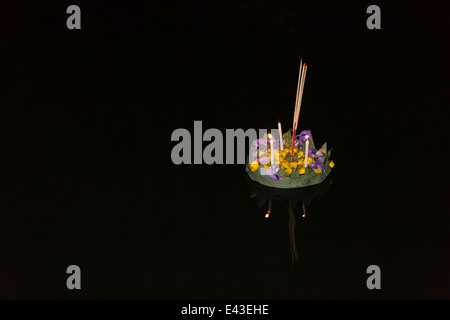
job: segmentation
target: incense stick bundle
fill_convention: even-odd
[[[300,65],[298,81],[296,96],[295,107],[294,111],[293,124],[293,130],[295,127],[295,123],[297,110],[299,95],[300,89],[301,87],[302,71],[303,68],[302,59],[300,61]]]
[[[302,59],[300,62],[300,67],[298,83],[297,90],[295,108],[294,112],[293,125],[292,145],[291,148],[291,162],[293,158],[293,152],[296,133],[301,105],[302,98],[305,81],[307,66],[306,64],[302,64]]]
[[[301,106],[304,88],[305,80],[306,76],[307,66],[306,64],[303,64],[302,71],[302,76],[300,86],[300,91],[298,92],[299,96],[298,101],[296,105],[296,109],[294,121],[294,129],[296,130],[298,126],[299,113],[300,113]]]

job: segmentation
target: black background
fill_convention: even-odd
[[[384,299],[448,299],[449,290],[448,148],[448,7],[442,2],[423,1],[375,3],[381,7],[381,30],[366,29],[367,8],[371,3],[363,0],[341,3],[320,1],[158,2],[61,2],[57,4],[2,4],[0,28],[1,42],[1,151],[0,297],[8,299]],[[171,133],[178,128],[186,128],[193,134],[193,121],[202,120],[204,129],[275,128],[279,117],[286,131],[292,119],[300,57],[309,65],[300,118],[300,129],[311,129],[316,144],[329,143],[336,164],[327,196],[307,207],[307,218],[302,219],[298,210],[296,236],[300,262],[292,267],[289,249],[287,203],[279,203],[268,220],[250,195],[244,165],[173,165]],[[66,288],[66,267],[75,263],[82,269],[82,290],[72,292]],[[66,7],[73,3],[81,7],[81,30],[66,29]],[[368,290],[366,268],[375,263],[382,271],[382,290]]]

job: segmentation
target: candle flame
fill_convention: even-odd
[[[269,132],[268,137],[270,139],[272,139],[272,136]]]
[[[309,136],[308,135],[304,136],[307,138],[305,139],[309,139]]]
[[[265,216],[265,218],[269,218],[270,211],[268,211]]]

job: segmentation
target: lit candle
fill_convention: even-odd
[[[283,151],[283,143],[282,130],[280,120],[278,123],[278,128],[280,140],[280,150]]]
[[[274,164],[274,154],[273,141],[272,136],[269,132],[268,137],[270,141],[271,155],[271,166],[275,165]]]
[[[309,145],[309,137],[307,134],[306,137],[307,141],[306,139],[305,154],[305,158],[304,167],[306,168],[308,163],[308,159]]]

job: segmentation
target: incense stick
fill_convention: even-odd
[[[298,82],[296,96],[295,106],[294,110],[293,127],[294,129],[295,123],[296,115],[298,103],[299,94],[301,82],[302,75],[301,77],[302,71],[302,58],[300,61],[299,75],[298,78]]]
[[[306,64],[303,64],[302,68],[301,69],[301,74],[300,89],[297,94],[298,94],[298,97],[296,105],[296,109],[294,117],[294,124],[296,130],[298,126],[298,121],[300,110],[303,92],[304,83],[304,79],[306,71]]]
[[[300,111],[301,107],[302,100],[304,89],[305,82],[307,69],[307,65],[305,63],[304,67],[304,71],[302,74],[302,79],[300,95],[299,101],[299,105],[297,111],[295,122],[295,129],[297,129],[299,116]]]
[[[300,95],[303,79],[304,65],[306,64],[302,64],[302,58],[300,62],[300,67],[299,74],[297,90],[296,97],[295,107],[294,111],[293,124],[292,143],[291,148],[291,162],[293,159],[293,152],[295,140],[298,117],[299,109],[299,103]]]

